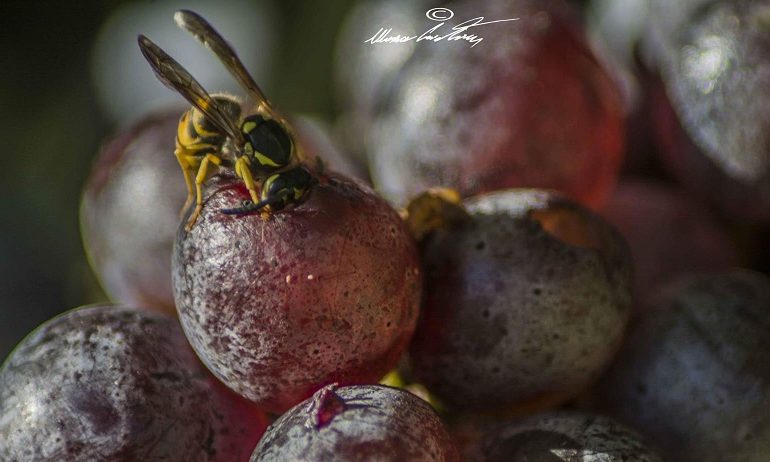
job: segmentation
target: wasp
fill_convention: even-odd
[[[313,173],[301,163],[304,157],[289,124],[275,110],[227,41],[201,16],[189,10],[180,10],[174,16],[175,22],[211,50],[255,102],[256,108],[253,113],[243,114],[241,102],[231,95],[210,95],[185,68],[144,35],[138,36],[140,50],[161,82],[184,97],[193,107],[182,115],[177,131],[175,155],[183,172],[188,192],[187,200],[183,210],[187,210],[195,199],[196,207],[185,225],[189,232],[203,209],[202,186],[217,166],[230,167],[244,183],[249,192],[251,200],[236,208],[222,210],[228,214],[241,214],[260,211],[266,214],[300,204],[306,200],[317,180]]]

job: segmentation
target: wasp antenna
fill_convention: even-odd
[[[250,74],[231,46],[214,28],[208,21],[198,14],[192,11],[183,9],[176,12],[174,18],[177,25],[188,32],[212,51],[239,83],[256,101],[260,105],[272,113],[272,106],[264,93]]]

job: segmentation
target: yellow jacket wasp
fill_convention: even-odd
[[[192,228],[202,209],[202,185],[211,173],[214,165],[231,166],[236,175],[243,180],[253,201],[237,208],[222,210],[228,214],[239,214],[260,211],[267,213],[302,203],[317,182],[315,176],[301,163],[303,157],[290,126],[274,109],[232,48],[216,30],[202,17],[190,10],[180,10],[173,16],[178,26],[186,30],[212,51],[256,103],[255,113],[243,116],[240,101],[229,95],[210,95],[185,68],[149,39],[141,34],[138,38],[140,50],[161,82],[184,97],[193,107],[182,115],[177,133],[175,154],[183,172],[189,195],[184,210],[190,206],[195,196],[196,206],[186,225],[187,231]],[[259,189],[257,182],[260,178],[265,182]]]

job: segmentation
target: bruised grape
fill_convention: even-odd
[[[464,455],[467,462],[547,462],[570,461],[632,462],[662,462],[661,458],[645,444],[640,435],[628,428],[608,418],[578,413],[561,412],[533,416],[526,419],[498,425],[487,431],[480,440],[466,448]]]
[[[93,269],[111,299],[138,306],[145,306],[170,313],[175,312],[171,282],[171,251],[181,208],[185,202],[186,192],[179,165],[174,156],[175,138],[181,110],[160,113],[146,117],[103,146],[93,168],[82,198],[80,217],[84,245]]]
[[[622,181],[604,209],[603,216],[620,231],[629,244],[634,263],[634,302],[637,307],[644,306],[659,286],[686,272],[700,272],[724,270],[737,265],[736,251],[727,235],[703,207],[680,190],[651,181],[626,179]]]
[[[75,309],[46,322],[28,336],[9,357],[0,371],[0,460],[71,461],[113,460],[224,461],[246,460],[265,428],[265,418],[246,401],[232,394],[215,381],[197,360],[175,320],[165,315],[125,307],[102,305]]]
[[[266,220],[258,215],[233,216],[220,213],[221,209],[236,207],[250,196],[240,180],[221,178],[212,180],[200,218],[189,233],[181,227],[175,246],[173,262],[175,297],[182,325],[194,349],[212,372],[232,389],[266,409],[280,413],[304,399],[325,384],[374,382],[395,366],[413,333],[418,313],[422,284],[417,249],[400,216],[386,203],[362,185],[332,174],[315,186],[307,202],[295,208],[274,213]]]
[[[724,461],[745,462],[766,462],[770,449],[770,279],[765,275],[744,270],[734,270],[716,275],[693,276],[680,279],[662,295],[654,306],[644,312],[611,370],[596,392],[596,403],[602,410],[642,431],[660,446],[668,460],[710,462]]]
[[[339,388],[334,384],[317,391],[313,397],[297,405],[286,413],[269,428],[252,455],[252,461],[356,461],[368,460],[389,461],[459,461],[459,457],[447,431],[435,411],[425,402],[408,392],[390,387],[371,385],[350,386]]]
[[[592,53],[572,19],[559,8],[548,7],[552,2],[522,1],[499,1],[479,2],[467,0],[451,3],[454,24],[481,16],[488,20],[520,18],[516,21],[488,24],[477,30],[484,40],[472,47],[465,42],[418,43],[417,49],[399,74],[390,91],[381,97],[381,110],[367,144],[371,173],[375,186],[390,200],[398,204],[430,187],[441,186],[457,189],[465,197],[484,192],[512,187],[538,187],[556,189],[583,203],[598,207],[604,202],[614,185],[620,164],[623,144],[623,109],[618,89]]]
[[[612,228],[591,212],[552,193],[534,190],[508,190],[472,198],[465,203],[471,219],[461,225],[435,231],[424,240],[422,254],[426,275],[426,301],[410,351],[413,376],[452,409],[502,410],[534,401],[554,403],[576,394],[596,377],[608,363],[619,345],[630,310],[630,258],[624,241]]]

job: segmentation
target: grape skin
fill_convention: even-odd
[[[506,190],[475,197],[465,202],[471,217],[464,225],[434,232],[421,245],[426,274],[426,300],[409,355],[414,377],[452,409],[497,410],[523,404],[531,400],[538,401],[540,406],[557,403],[578,393],[598,376],[619,347],[630,312],[631,263],[627,247],[621,236],[601,219],[583,208],[552,193],[538,190]]]
[[[338,388],[333,384],[320,390],[311,398],[299,404],[286,413],[271,426],[252,455],[251,462],[282,461],[315,461],[324,460],[347,461],[374,460],[381,461],[459,461],[459,457],[447,431],[435,412],[426,402],[408,392],[384,386],[367,385]]]
[[[263,415],[219,387],[198,362],[174,319],[165,315],[125,307],[99,305],[72,310],[43,324],[26,338],[9,357],[0,372],[0,434],[5,435],[0,445],[0,460],[71,461],[223,461],[244,460],[258,440],[266,424]]]
[[[283,412],[331,381],[344,384],[374,382],[392,369],[407,346],[416,324],[422,290],[421,269],[416,246],[399,214],[367,188],[342,176],[330,175],[314,188],[309,201],[294,209],[277,212],[265,220],[257,214],[238,216],[224,215],[219,210],[236,206],[250,196],[239,179],[223,178],[213,180],[199,220],[190,232],[180,229],[172,261],[175,295],[180,319],[189,341],[208,368],[230,388],[270,412]]]

